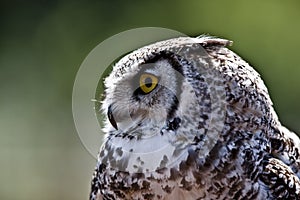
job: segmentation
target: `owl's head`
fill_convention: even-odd
[[[200,38],[193,38],[183,37],[156,43],[137,50],[124,57],[116,63],[111,73],[105,80],[105,99],[102,107],[110,123],[107,123],[106,131],[113,134],[120,134],[126,137],[134,138],[156,134],[163,134],[164,130],[178,129],[183,122],[183,119],[189,120],[189,126],[191,129],[191,123],[197,124],[197,128],[205,128],[205,123],[206,119],[210,118],[212,99],[210,88],[211,81],[216,83],[214,90],[223,85],[219,75],[217,74],[210,57],[202,46],[211,43],[218,45],[226,45],[229,41],[204,37]],[[222,94],[225,95],[224,89]]]
[[[165,145],[172,145],[172,149],[164,150],[165,155],[169,153],[168,159],[189,146],[197,144],[200,155],[206,156],[217,142],[224,139],[222,135],[228,132],[226,124],[243,122],[239,115],[249,119],[254,116],[253,120],[259,120],[263,112],[261,104],[266,104],[269,99],[267,91],[259,75],[245,62],[225,47],[231,41],[209,37],[192,38],[188,37],[180,37],[152,44],[141,48],[125,56],[116,63],[111,73],[105,80],[105,96],[102,106],[103,113],[107,116],[105,130],[108,138],[114,138],[114,145],[124,149],[126,145],[131,152],[141,148],[145,151],[152,151]]]

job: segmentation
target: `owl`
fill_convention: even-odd
[[[180,37],[154,43],[136,50],[121,58],[113,67],[112,71],[104,82],[105,88],[101,111],[105,116],[105,138],[100,150],[91,185],[90,200],[112,200],[117,199],[156,200],[244,199],[300,199],[300,141],[297,135],[281,125],[274,110],[267,89],[258,73],[245,61],[226,47],[232,43],[228,40],[207,36],[193,37]]]

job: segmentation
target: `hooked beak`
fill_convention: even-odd
[[[117,130],[118,130],[118,127],[113,115],[112,111],[112,107],[111,104],[108,108],[108,113],[107,111],[108,118],[112,126]]]

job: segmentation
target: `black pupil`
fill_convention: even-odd
[[[145,80],[145,86],[149,88],[152,86],[152,79],[149,77],[148,76]]]

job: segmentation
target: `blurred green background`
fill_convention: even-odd
[[[63,0],[9,1],[1,0],[0,7],[0,117],[0,160],[1,164],[0,181],[0,200],[42,200],[65,199],[80,200],[88,198],[90,179],[95,163],[94,159],[81,144],[73,124],[71,104],[72,88],[76,73],[85,57],[95,46],[108,37],[128,29],[146,26],[155,26],[173,29],[192,36],[207,33],[233,40],[234,44],[231,48],[252,64],[260,72],[268,87],[281,121],[289,128],[300,133],[300,77],[299,57],[300,35],[300,2],[296,0],[237,1],[201,1],[197,0],[183,1],[176,0],[168,1],[71,1]]]

